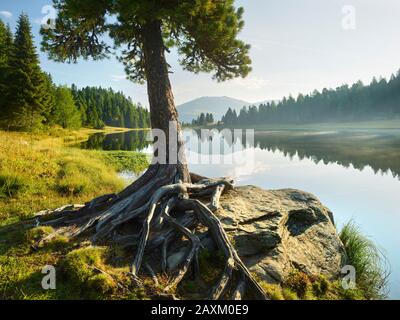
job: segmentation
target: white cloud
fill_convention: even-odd
[[[14,15],[9,11],[0,11],[0,16],[2,16],[6,18],[10,18]]]

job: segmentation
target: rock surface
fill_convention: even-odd
[[[237,188],[223,195],[221,199],[221,207],[216,213],[243,260],[250,270],[256,274],[262,279],[271,283],[281,283],[294,268],[310,274],[319,275],[323,274],[332,279],[338,277],[345,260],[345,251],[335,228],[332,214],[315,196],[299,190],[289,189],[268,191],[251,186]]]

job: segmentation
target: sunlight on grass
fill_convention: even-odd
[[[362,233],[354,221],[349,221],[342,229],[340,233],[340,238],[344,244],[348,259],[347,264],[352,265],[356,271],[356,278],[357,286],[364,292],[367,299],[382,299],[387,297],[387,288],[389,272],[386,258],[382,251],[377,247],[375,243],[364,235]]]
[[[0,225],[4,225],[24,219],[41,210],[55,208],[70,203],[84,203],[100,195],[118,192],[124,187],[125,182],[117,174],[121,168],[129,167],[135,172],[143,171],[148,165],[146,156],[136,152],[117,153],[72,148],[65,145],[65,140],[76,142],[86,138],[95,130],[89,129],[83,129],[79,131],[70,131],[58,128],[47,133],[33,134],[0,131]]]

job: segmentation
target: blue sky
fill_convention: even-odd
[[[306,93],[325,87],[335,87],[345,83],[352,83],[360,79],[367,83],[375,76],[382,76],[386,77],[400,69],[400,43],[399,39],[400,21],[400,1],[395,0],[237,0],[237,4],[245,8],[245,27],[240,37],[252,46],[251,55],[253,62],[253,71],[247,79],[237,79],[223,83],[215,83],[208,74],[194,75],[183,71],[177,62],[176,52],[169,53],[168,60],[174,69],[171,79],[177,104],[202,96],[228,96],[253,102],[269,99],[279,99],[290,94]],[[40,53],[42,68],[53,75],[55,82],[62,84],[71,84],[110,87],[124,92],[135,100],[147,105],[146,87],[132,83],[124,79],[123,66],[113,58],[98,62],[81,61],[77,64],[60,64],[48,60],[45,53]],[[40,41],[39,28],[43,16],[42,7],[51,4],[51,0],[0,0],[0,17],[14,28],[16,19],[22,10],[30,16],[37,45]]]

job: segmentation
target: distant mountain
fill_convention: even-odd
[[[239,111],[242,107],[252,105],[252,103],[224,96],[225,97],[201,97],[178,106],[177,107],[179,114],[180,120],[187,123],[198,117],[202,113],[212,113],[215,120],[220,120],[229,108]]]

